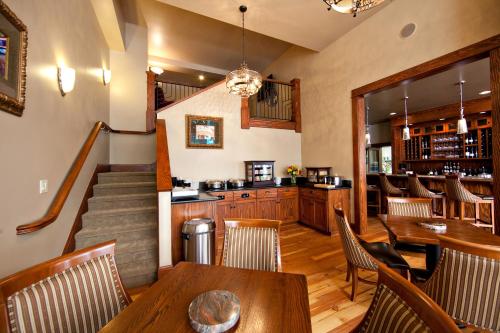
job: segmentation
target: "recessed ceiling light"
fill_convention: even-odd
[[[485,111],[481,111],[483,112],[480,112],[480,114],[484,114],[488,112]]]
[[[438,120],[442,121],[446,119],[447,118],[441,118]]]
[[[413,23],[408,23],[402,28],[400,32],[400,36],[403,38],[407,38],[411,36],[415,31],[416,29],[416,25]]]
[[[199,80],[202,81],[205,79],[204,75],[202,74],[201,73],[198,77]]]
[[[156,74],[159,75],[160,75],[164,72],[163,68],[155,66],[151,66],[150,68],[150,72],[151,71]]]
[[[479,95],[486,95],[491,93],[491,91],[489,90],[485,90],[480,92],[479,91]]]
[[[409,126],[412,126],[413,124],[414,123],[410,123]]]
[[[396,112],[392,112],[388,114],[390,115],[390,116],[398,114]]]

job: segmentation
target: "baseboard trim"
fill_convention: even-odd
[[[75,249],[75,236],[77,232],[81,230],[82,226],[82,215],[88,211],[88,199],[93,196],[93,186],[98,183],[98,173],[109,172],[110,170],[110,165],[104,164],[98,164],[96,167],[87,187],[86,191],[83,197],[72,227],[68,236],[67,241],[63,250],[62,255],[73,252]]]
[[[166,275],[169,271],[173,269],[173,266],[171,265],[167,265],[169,266],[162,266],[158,268],[158,280],[159,280]]]

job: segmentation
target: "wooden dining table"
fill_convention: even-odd
[[[479,227],[473,226],[470,222],[453,219],[429,218],[406,217],[400,216],[389,216],[386,214],[378,214],[379,217],[396,239],[399,242],[422,244],[426,246],[426,265],[428,270],[434,270],[440,256],[439,240],[437,235],[442,235],[464,241],[473,243],[491,245],[500,247],[500,236],[495,235],[490,232]],[[437,232],[419,225],[419,222],[427,222],[442,223],[446,224],[446,231],[442,232]]]
[[[180,262],[127,307],[104,327],[100,332],[195,332],[191,327],[188,314],[188,309],[192,300],[202,293],[212,290],[227,290],[235,294],[240,299],[240,318],[238,322],[229,332],[311,332],[311,322],[306,277],[303,275],[232,268],[223,266],[203,265],[186,262]]]

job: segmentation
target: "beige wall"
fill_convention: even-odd
[[[125,52],[117,51],[110,51],[110,59],[113,78],[110,87],[110,126],[116,129],[145,131],[146,126],[146,109],[147,97],[146,72],[148,63],[147,50],[147,29],[133,24],[125,23],[126,35],[126,48]],[[137,164],[144,163],[149,164],[155,161],[155,140],[154,135],[145,136],[139,135],[128,135],[112,134],[110,142],[110,164]]]
[[[500,33],[500,8],[497,0],[481,0],[477,1],[461,0],[394,0],[391,4],[365,21],[319,53],[312,53],[296,47],[289,50],[267,69],[265,73],[273,73],[281,80],[288,80],[298,76],[301,80],[302,120],[302,160],[304,165],[319,165],[332,166],[334,172],[352,178],[353,174],[351,112],[350,90],[455,50]],[[417,26],[416,34],[407,39],[403,39],[398,35],[403,26],[413,21]]]
[[[288,164],[301,164],[300,149],[300,134],[290,130],[283,130],[259,128],[241,129],[240,98],[229,94],[224,84],[220,84],[158,114],[158,117],[166,120],[171,168],[172,175],[195,181],[214,179],[244,178],[244,160],[276,160],[276,175],[285,176],[284,170]],[[185,144],[185,114],[224,117],[224,149],[186,149]]]
[[[41,231],[18,237],[15,229],[18,225],[34,221],[45,213],[58,188],[96,120],[108,121],[109,107],[109,88],[103,85],[99,75],[99,68],[109,65],[109,52],[89,1],[31,0],[5,0],[5,2],[28,27],[28,54],[26,108],[21,118],[0,111],[0,175],[2,182],[0,189],[0,277],[61,254],[84,192],[97,163],[108,163],[108,140],[106,135],[100,135],[76,183],[60,216],[54,223]],[[56,65],[62,63],[76,69],[76,83],[74,91],[62,97],[58,90],[56,76]],[[49,193],[38,194],[39,179],[49,179]]]

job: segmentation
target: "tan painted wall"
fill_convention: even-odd
[[[240,98],[229,94],[224,84],[221,84],[172,107],[158,114],[158,117],[166,120],[172,175],[195,181],[214,179],[244,178],[244,160],[276,160],[276,176],[285,176],[285,167],[292,163],[301,165],[300,150],[300,134],[290,130],[283,130],[259,128],[241,129]],[[185,144],[185,114],[224,117],[224,149],[186,149]]]
[[[28,58],[26,108],[21,118],[0,111],[0,175],[1,179],[0,194],[0,277],[61,254],[84,192],[97,163],[108,163],[108,137],[101,134],[81,173],[59,218],[52,225],[33,234],[21,236],[16,235],[15,226],[33,221],[43,215],[96,120],[108,121],[109,107],[109,89],[101,83],[98,70],[103,66],[109,66],[109,52],[89,1],[31,0],[4,0],[7,4],[28,27]],[[63,98],[58,91],[56,76],[56,66],[63,62],[77,71],[75,90]],[[49,193],[38,194],[39,179],[49,179]]]
[[[302,118],[302,160],[304,165],[324,165],[333,167],[334,171],[351,179],[353,175],[351,113],[350,90],[455,50],[500,33],[500,8],[497,0],[481,0],[477,1],[461,0],[395,0],[390,4],[319,53],[312,53],[296,47],[289,50],[267,69],[264,73],[273,73],[281,80],[288,80],[298,76],[301,80]],[[399,35],[401,28],[410,21],[417,24],[416,34],[407,39],[402,39]]]
[[[110,51],[110,59],[113,77],[110,87],[110,126],[116,129],[145,131],[146,121],[145,115],[147,98],[146,72],[148,63],[147,50],[147,28],[126,23],[125,27],[126,33],[126,51]],[[112,134],[110,142],[110,163],[115,164],[128,164],[153,163],[155,159],[155,140],[154,135],[145,136],[139,135],[128,135]]]

